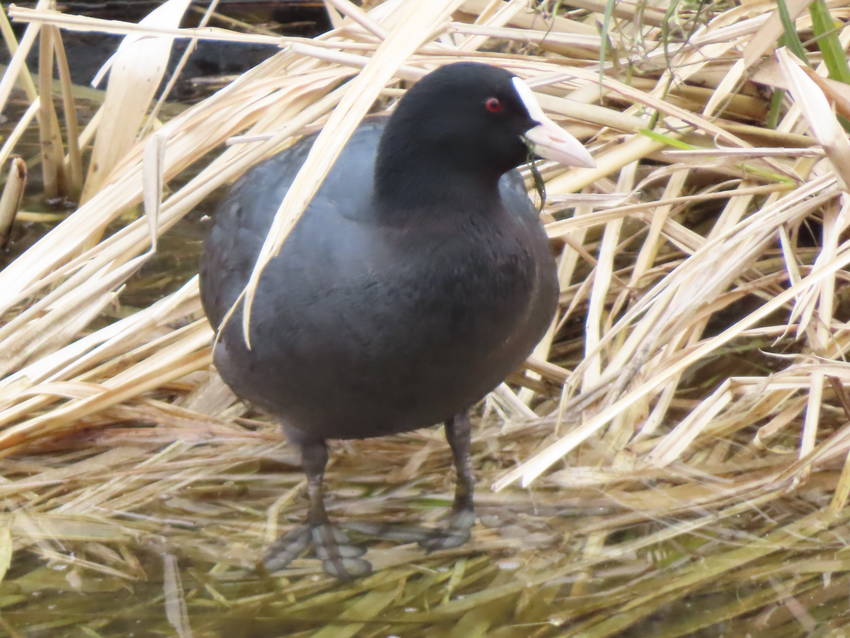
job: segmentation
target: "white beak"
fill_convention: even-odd
[[[538,125],[527,131],[524,136],[533,151],[544,158],[553,160],[565,165],[578,166],[591,168],[595,167],[595,163],[591,155],[577,139],[546,116],[528,85],[515,76],[512,81],[519,98],[523,103],[529,115]]]

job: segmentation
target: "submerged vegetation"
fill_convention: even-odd
[[[211,7],[200,28],[179,29],[186,2],[170,0],[140,25],[59,13],[45,1],[32,8],[4,7],[0,28],[10,59],[0,80],[4,124],[0,242],[10,237],[0,284],[0,636],[583,636],[838,636],[850,626],[846,595],[850,576],[850,403],[848,274],[850,73],[845,59],[850,9],[842,2],[432,0],[426,3],[326,1],[333,29],[314,39],[278,36],[218,18]],[[480,509],[472,543],[426,556],[417,546],[376,542],[367,556],[378,572],[349,584],[335,582],[311,559],[275,575],[254,569],[265,545],[305,516],[304,481],[277,425],[233,397],[209,365],[212,333],[199,307],[195,260],[210,195],[255,163],[321,126],[326,131],[298,178],[271,233],[269,248],[279,245],[347,136],[368,111],[389,109],[407,85],[438,65],[461,59],[497,64],[527,79],[549,114],[587,142],[598,164],[593,170],[539,164],[546,195],[541,217],[558,254],[562,296],[557,321],[525,367],[487,398],[476,417],[473,444]],[[439,519],[451,501],[450,455],[438,429],[378,439],[335,443],[328,478],[330,515],[386,520]],[[159,92],[174,37],[265,44],[277,52],[195,105],[175,105]],[[62,36],[80,28],[124,36],[105,92],[71,82]],[[77,203],[69,212],[29,210],[33,197]],[[29,72],[23,59],[39,50],[38,73]],[[28,26],[18,42],[7,19]]]

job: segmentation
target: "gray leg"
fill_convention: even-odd
[[[467,413],[460,413],[445,423],[445,433],[452,452],[456,473],[456,480],[455,499],[453,507],[453,512],[473,510],[474,477],[471,468],[470,459],[471,437],[471,425]]]
[[[467,413],[463,412],[456,415],[445,422],[445,435],[452,452],[456,474],[455,496],[448,526],[430,537],[420,541],[421,545],[428,550],[446,549],[459,546],[468,541],[475,518],[473,497],[474,491],[474,479],[471,468],[470,457],[471,426]]]
[[[364,549],[351,543],[346,535],[330,522],[324,506],[323,495],[323,477],[327,459],[326,440],[313,438],[294,428],[283,426],[289,441],[299,447],[302,455],[302,464],[308,483],[309,510],[306,524],[282,536],[274,542],[267,552],[263,562],[268,570],[282,569],[312,545],[316,556],[322,560],[324,571],[345,581],[371,572],[371,563],[358,557],[365,553]]]
[[[433,529],[409,525],[393,525],[365,522],[359,522],[345,525],[346,529],[353,530],[367,535],[405,542],[417,542],[428,551],[458,547],[470,539],[470,532],[475,520],[473,501],[474,481],[469,460],[470,444],[470,423],[466,413],[461,413],[444,422],[446,437],[452,451],[456,473],[456,484],[454,501],[447,526],[443,528]]]

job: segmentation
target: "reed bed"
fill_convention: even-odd
[[[12,221],[54,219],[20,205],[25,180],[40,174],[42,194],[81,202],[0,271],[0,518],[0,631],[10,636],[582,636],[841,636],[850,630],[847,595],[850,578],[850,430],[848,298],[850,161],[846,2],[727,2],[435,0],[426,3],[325,1],[334,28],[313,40],[213,27],[179,28],[188,3],[170,0],[139,25],[63,14],[42,0],[32,9],[10,6],[0,16],[0,31],[12,57],[0,81],[0,108],[24,100],[0,148],[5,186],[0,201],[0,241]],[[473,442],[480,520],[468,546],[426,555],[413,545],[375,543],[367,555],[379,571],[351,584],[337,583],[308,558],[275,575],[254,568],[264,546],[305,515],[304,480],[275,423],[234,398],[211,369],[211,331],[200,309],[194,265],[175,273],[155,266],[163,254],[196,256],[198,241],[174,241],[190,214],[208,211],[210,194],[308,131],[324,131],[282,206],[262,259],[274,254],[352,130],[367,112],[388,110],[410,81],[455,59],[501,65],[529,81],[547,111],[587,142],[598,162],[594,170],[540,165],[546,188],[542,219],[558,253],[562,301],[555,324],[526,365],[478,407]],[[437,429],[334,445],[328,477],[330,515],[351,520],[437,520],[451,501],[450,455]],[[179,109],[155,96],[174,38],[266,43],[277,53],[195,105]],[[106,89],[85,91],[70,82],[62,35],[77,29],[123,35]],[[36,46],[41,53],[37,75],[22,60]],[[18,43],[6,17],[28,25]],[[86,121],[76,121],[83,102],[97,111]],[[36,133],[38,150],[21,140]]]

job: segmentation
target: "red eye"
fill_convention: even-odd
[[[494,97],[489,97],[485,102],[485,107],[489,112],[494,113],[498,113],[502,111],[503,107],[502,103],[498,98]]]

